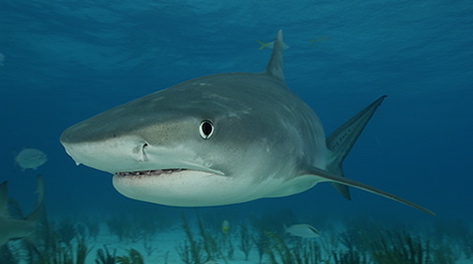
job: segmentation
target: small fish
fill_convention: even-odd
[[[19,152],[15,159],[16,164],[21,167],[22,171],[26,170],[27,169],[35,169],[40,166],[44,164],[47,160],[47,155],[43,152],[41,150],[30,148],[26,148]]]
[[[293,236],[296,236],[304,238],[313,238],[318,237],[320,236],[320,232],[318,230],[311,226],[307,224],[296,224],[288,227],[284,225],[285,233],[288,233]]]
[[[324,41],[331,39],[331,37],[329,36],[321,36],[316,38],[308,41],[312,42],[311,43],[311,45],[313,45],[319,42]]]
[[[260,44],[260,46],[258,50],[261,50],[266,48],[273,49],[274,45],[274,41],[266,43],[258,40],[255,41]],[[286,50],[290,48],[286,43],[283,43],[283,50]]]
[[[225,219],[222,223],[222,227],[221,228],[222,232],[226,235],[228,235],[229,230],[230,226],[228,221],[226,220]]]

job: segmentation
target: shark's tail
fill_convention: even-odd
[[[387,96],[382,96],[361,111],[336,130],[327,138],[326,143],[327,147],[331,152],[330,162],[327,166],[327,170],[330,172],[340,176],[344,176],[342,165],[345,158],[348,154],[361,133],[372,116],[378,107]],[[332,183],[339,193],[343,195],[347,199],[351,200],[351,197],[348,186],[338,183]]]

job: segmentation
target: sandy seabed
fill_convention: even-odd
[[[389,224],[362,218],[341,221],[313,220],[307,221],[320,230],[320,236],[315,238],[301,238],[285,234],[283,225],[287,223],[287,213],[230,221],[230,227],[227,232],[221,229],[224,216],[210,215],[172,218],[162,221],[155,217],[110,217],[104,220],[85,218],[57,218],[47,222],[48,235],[35,245],[37,251],[28,251],[23,240],[9,241],[8,250],[17,262],[6,261],[4,255],[1,264],[32,263],[30,259],[38,259],[40,255],[59,259],[65,256],[73,259],[73,264],[108,264],[112,263],[135,264],[145,263],[224,264],[245,264],[252,263],[272,264],[276,263],[315,264],[388,264],[392,263],[439,264],[473,264],[473,235],[472,228],[468,223],[454,222],[442,222],[409,226],[401,223]],[[85,261],[77,261],[77,256],[85,253]],[[137,252],[140,259],[133,261],[135,257]],[[104,261],[107,256],[109,262]]]

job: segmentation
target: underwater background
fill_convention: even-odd
[[[0,0],[0,103],[1,107],[0,124],[0,182],[8,180],[10,196],[18,201],[26,213],[32,209],[36,200],[36,175],[41,174],[45,180],[47,213],[53,219],[84,217],[126,219],[130,216],[157,217],[161,215],[169,222],[181,225],[184,216],[202,215],[202,222],[214,217],[217,226],[223,218],[233,224],[271,214],[295,215],[288,221],[309,223],[321,230],[329,223],[359,218],[366,219],[382,225],[394,222],[419,226],[442,223],[451,228],[469,226],[473,219],[473,154],[472,123],[473,115],[473,2],[437,0],[431,1],[265,1],[209,1],[134,1]],[[344,200],[330,184],[322,183],[303,193],[287,197],[256,200],[242,204],[204,208],[182,208],[162,206],[128,199],[116,192],[112,185],[111,175],[83,166],[76,166],[60,145],[59,136],[67,127],[110,108],[189,79],[214,73],[262,71],[270,58],[271,48],[261,49],[257,41],[272,42],[278,29],[284,31],[284,42],[290,47],[284,51],[285,78],[288,86],[318,113],[327,135],[379,96],[388,95],[360,137],[343,165],[346,177],[380,188],[427,207],[438,215],[433,216],[369,193],[352,189],[352,201]],[[23,170],[15,165],[14,158],[23,148],[38,148],[47,154],[49,161],[35,170]]]

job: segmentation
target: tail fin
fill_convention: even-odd
[[[361,133],[372,116],[378,107],[387,96],[382,96],[361,111],[332,133],[326,140],[327,148],[332,152],[332,156],[326,170],[340,176],[344,176],[342,165],[345,158],[348,154]],[[347,199],[351,200],[351,197],[348,186],[337,183],[332,183],[339,193]]]

